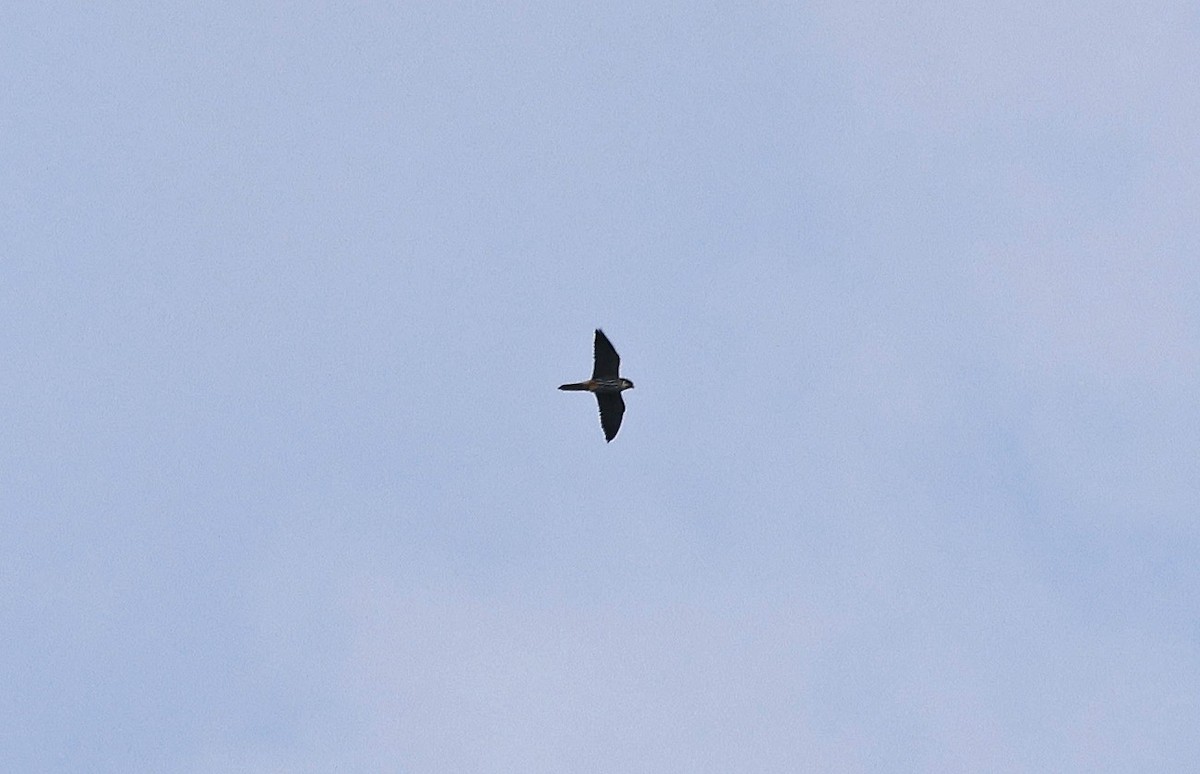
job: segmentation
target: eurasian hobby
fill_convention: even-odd
[[[584,382],[560,385],[559,389],[569,391],[589,391],[595,394],[599,407],[601,425],[607,441],[611,441],[616,435],[620,427],[625,409],[621,391],[635,387],[630,380],[619,377],[619,355],[602,330],[596,328],[594,346],[594,365],[592,378]]]

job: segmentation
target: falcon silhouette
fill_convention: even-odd
[[[583,382],[560,385],[559,389],[566,391],[589,391],[594,393],[598,402],[601,424],[607,443],[617,435],[626,408],[620,392],[634,387],[633,381],[619,377],[619,356],[615,349],[601,329],[596,329],[594,344],[594,365],[592,378]]]

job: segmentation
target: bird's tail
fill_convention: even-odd
[[[582,383],[574,383],[561,385],[558,389],[566,391],[588,391],[588,384],[584,382]]]

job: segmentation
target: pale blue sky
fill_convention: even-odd
[[[35,772],[870,772],[1183,771],[1200,757],[1200,35],[1194,3],[720,4],[294,4],[9,3],[0,14],[0,451],[0,770]],[[619,438],[605,445],[591,398],[554,389],[589,374],[592,328],[607,331],[635,388]]]

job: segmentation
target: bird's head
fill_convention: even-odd
[[[621,379],[621,388],[622,390],[626,389],[630,389],[634,388],[634,383],[627,379]]]

